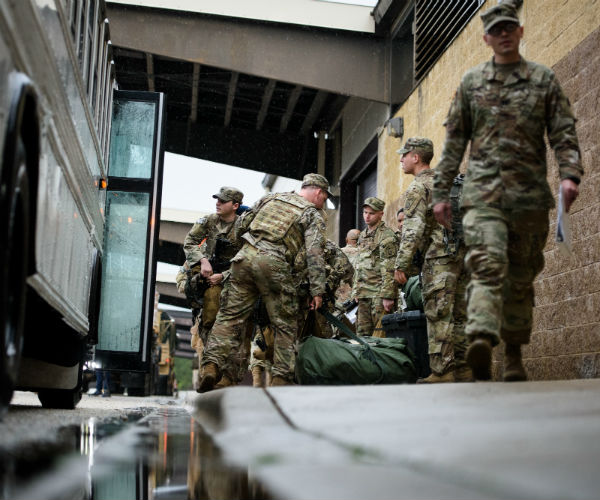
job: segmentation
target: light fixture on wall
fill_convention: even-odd
[[[403,117],[396,117],[388,119],[386,123],[387,131],[388,136],[398,138],[403,136],[404,132]]]

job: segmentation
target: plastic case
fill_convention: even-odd
[[[408,346],[415,356],[415,363],[418,378],[426,378],[431,372],[429,364],[426,314],[419,310],[401,312],[382,316],[382,325],[387,338],[405,338]]]

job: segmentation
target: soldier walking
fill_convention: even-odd
[[[236,213],[243,199],[243,193],[234,187],[222,187],[217,194],[213,195],[216,200],[216,212],[200,219],[194,224],[184,240],[184,249],[187,265],[190,270],[200,269],[187,281],[187,290],[195,293],[190,294],[204,299],[200,315],[202,320],[197,322],[192,332],[192,346],[196,349],[201,359],[203,347],[206,343],[208,335],[214,323],[219,308],[224,279],[228,272],[230,261],[242,246],[233,238],[233,228],[238,217]],[[237,370],[232,367],[222,381],[222,386],[231,385],[238,377]]]
[[[363,336],[371,336],[378,322],[385,313],[390,313],[396,309],[397,287],[394,281],[394,261],[398,247],[398,242],[395,233],[382,220],[385,201],[375,197],[368,197],[363,204],[363,217],[367,226],[360,234],[358,241],[359,254],[356,262],[352,297],[358,301],[356,328],[357,334]]]
[[[504,381],[526,380],[527,376],[521,359],[521,345],[529,343],[532,325],[533,281],[544,265],[543,251],[549,230],[548,213],[555,203],[547,181],[545,132],[558,162],[566,211],[578,195],[578,187],[583,171],[573,115],[568,102],[552,70],[539,64],[527,61],[520,56],[519,44],[523,34],[515,5],[506,1],[483,12],[484,41],[493,51],[493,59],[471,69],[464,75],[453,100],[445,123],[447,136],[441,160],[436,170],[433,197],[435,218],[448,227],[451,216],[449,193],[467,145],[470,141],[470,156],[462,196],[464,238],[467,246],[466,265],[470,273],[466,333],[470,341],[466,358],[477,380],[490,380],[492,348],[502,339],[505,343]]]
[[[245,244],[232,261],[231,274],[224,288],[222,304],[204,349],[203,366],[203,377],[200,384],[200,392],[210,391],[219,380],[231,354],[240,351],[240,345],[248,334],[243,322],[252,312],[256,300],[260,294],[264,301],[275,335],[272,385],[284,385],[293,383],[295,359],[294,344],[296,339],[297,293],[292,277],[292,266],[297,253],[305,246],[311,297],[311,308],[318,309],[322,303],[322,297],[325,292],[325,269],[323,257],[325,242],[325,224],[319,212],[330,194],[328,180],[318,174],[308,174],[304,177],[300,193],[287,193],[271,194],[262,198],[241,220],[239,230]]]
[[[429,166],[434,153],[433,143],[430,139],[419,137],[408,138],[406,143],[398,152],[401,156],[401,162],[404,173],[416,176],[407,189],[404,211],[405,216],[399,249],[395,264],[395,279],[401,285],[405,285],[409,275],[418,274],[422,266],[422,296],[427,322],[429,360],[432,374],[420,382],[435,383],[471,380],[471,373],[465,362],[467,342],[464,331],[466,319],[466,303],[464,298],[467,278],[463,262],[465,252],[464,247],[452,248],[444,241],[443,227],[435,220],[431,206],[434,171]]]

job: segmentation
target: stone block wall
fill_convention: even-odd
[[[524,57],[552,67],[571,102],[578,121],[577,126],[585,173],[580,189],[580,196],[570,212],[573,231],[573,258],[563,258],[554,244],[556,211],[551,212],[551,232],[545,252],[546,266],[535,283],[536,301],[532,342],[524,351],[525,361],[531,379],[539,380],[600,377],[600,164],[600,22],[600,0],[526,0],[518,13],[525,28],[521,51]],[[379,138],[378,175],[378,195],[386,200],[385,222],[392,225],[396,209],[403,204],[403,194],[413,177],[402,174],[396,151],[407,138],[416,135],[429,137],[435,144],[434,168],[439,159],[445,135],[443,123],[453,95],[463,73],[469,68],[491,57],[491,50],[483,43],[481,22],[477,14],[470,22],[395,115],[404,117],[405,134],[403,138],[388,137],[384,129]],[[549,182],[556,195],[558,184],[558,171],[552,152],[548,150]],[[495,378],[501,377],[502,349],[496,349],[494,367]],[[488,0],[481,10],[496,4],[496,0]]]

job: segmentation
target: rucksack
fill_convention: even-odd
[[[461,173],[454,178],[450,193],[451,215],[451,231],[444,227],[443,232],[444,243],[447,252],[453,255],[457,254],[461,246],[464,242],[464,238],[462,222],[462,215],[461,205],[462,191],[465,175]]]

